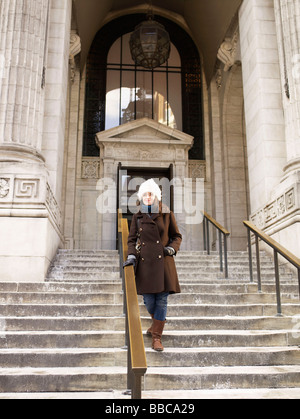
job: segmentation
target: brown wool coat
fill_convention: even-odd
[[[151,219],[147,214],[143,214],[139,211],[133,218],[131,225],[128,241],[128,254],[132,254],[136,256],[138,260],[136,275],[136,279],[137,291],[139,295],[166,292],[173,294],[181,292],[175,264],[174,257],[170,256],[164,256],[163,248],[167,246],[173,247],[176,253],[178,252],[182,241],[182,237],[178,229],[174,214],[171,211],[155,214]],[[140,255],[137,255],[136,247],[137,231],[138,227],[140,231],[141,249]]]

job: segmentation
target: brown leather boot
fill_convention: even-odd
[[[160,320],[153,319],[152,338],[152,349],[154,349],[156,351],[160,352],[164,351],[164,348],[161,341],[162,336],[164,328],[166,321],[158,321]]]
[[[151,315],[152,320],[152,324],[151,327],[147,330],[146,334],[148,334],[146,335],[152,337],[153,322],[154,315],[152,313]]]

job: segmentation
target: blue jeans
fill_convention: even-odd
[[[154,315],[154,319],[161,321],[165,321],[166,320],[167,310],[167,302],[169,294],[170,293],[161,293],[157,294],[145,294],[143,295],[144,303],[150,315]]]

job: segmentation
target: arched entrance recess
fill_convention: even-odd
[[[134,14],[121,17],[105,25],[97,34],[91,47],[87,61],[86,76],[86,91],[83,146],[83,156],[88,156],[90,157],[99,155],[99,150],[95,142],[95,134],[99,132],[105,131],[105,112],[107,56],[110,48],[115,41],[121,36],[134,30],[135,26],[146,18],[144,14]],[[189,158],[195,160],[205,160],[205,155],[203,133],[202,100],[202,87],[200,57],[197,49],[194,43],[190,37],[180,26],[169,20],[155,15],[155,20],[164,25],[170,35],[171,41],[177,49],[181,57],[182,73],[182,95],[183,123],[182,132],[194,136],[194,144],[189,153]]]

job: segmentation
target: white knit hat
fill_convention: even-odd
[[[141,184],[141,185],[138,192],[138,199],[141,201],[144,194],[148,192],[152,193],[157,197],[160,202],[162,198],[162,196],[161,191],[159,187],[156,182],[152,179],[150,179]]]

